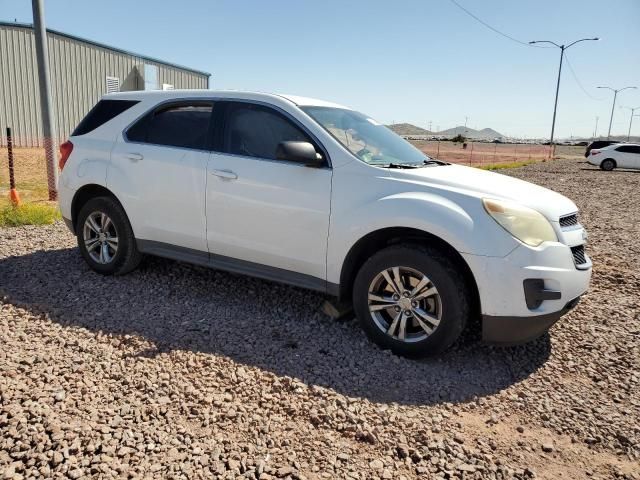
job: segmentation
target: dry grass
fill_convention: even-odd
[[[7,149],[3,146],[0,150],[0,226],[41,225],[50,224],[61,218],[57,203],[48,201],[48,189],[44,148],[14,148],[14,174],[16,182],[16,187],[22,202],[22,206],[14,207],[9,200],[9,175]]]
[[[538,161],[532,160],[530,161],[515,162],[484,165],[476,167],[485,170],[495,170],[515,168],[526,166],[534,163],[538,163]],[[543,163],[547,160],[542,160]]]
[[[13,227],[25,225],[45,225],[52,224],[61,217],[57,204],[50,202],[42,202],[24,203],[19,206],[13,206],[7,199],[0,201],[0,227]]]
[[[14,148],[14,175],[16,182],[16,188],[23,202],[28,203],[48,200],[48,193],[45,154],[44,149],[40,148]],[[7,150],[5,146],[0,149],[0,197],[7,199],[9,192],[9,176]]]

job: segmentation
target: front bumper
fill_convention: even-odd
[[[483,339],[491,343],[509,344],[522,343],[533,339],[547,331],[558,319],[577,304],[580,296],[588,289],[591,276],[591,263],[587,256],[587,263],[576,268],[570,246],[557,242],[549,242],[534,248],[521,245],[504,258],[487,257],[463,254],[475,277],[478,288],[483,322]]]
[[[528,342],[542,335],[550,329],[560,318],[571,310],[579,303],[580,297],[570,301],[561,311],[546,314],[526,317],[491,316],[483,315],[482,322],[482,338],[485,342],[504,346],[515,345]]]

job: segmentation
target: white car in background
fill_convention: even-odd
[[[598,149],[592,149],[587,159],[588,163],[597,166],[606,171],[610,171],[617,168],[640,169],[640,144],[635,144],[625,143],[623,144],[616,144]]]
[[[101,274],[124,274],[136,268],[143,254],[155,255],[317,290],[351,302],[364,330],[374,342],[401,355],[418,356],[439,352],[451,345],[471,321],[482,318],[484,340],[500,343],[526,342],[546,332],[557,319],[576,305],[589,285],[592,264],[585,252],[586,233],[579,221],[576,204],[555,192],[508,176],[434,160],[370,117],[333,103],[299,97],[256,93],[175,90],[162,92],[126,92],[104,96],[61,147],[59,195],[62,216],[78,240],[79,250],[90,267]]]

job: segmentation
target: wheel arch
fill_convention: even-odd
[[[480,313],[480,300],[478,287],[471,269],[460,253],[446,241],[437,236],[422,230],[406,227],[390,227],[373,231],[358,240],[351,248],[346,256],[341,269],[339,285],[337,291],[339,299],[349,301],[351,297],[354,279],[364,262],[374,254],[387,246],[399,244],[414,244],[429,245],[438,249],[447,255],[461,271],[472,293],[471,305],[473,314]]]
[[[105,187],[98,184],[87,184],[76,191],[73,197],[71,205],[71,220],[74,233],[77,232],[77,226],[76,224],[79,212],[86,203],[88,201],[93,198],[104,196],[112,198],[122,206],[121,202],[118,199],[115,194]]]

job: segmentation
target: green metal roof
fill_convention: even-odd
[[[177,64],[168,62],[122,49],[114,47],[80,37],[55,30],[47,28],[47,32],[53,34],[92,45],[101,48],[132,56],[148,61],[153,62],[203,75],[210,77],[211,73],[194,69]],[[0,26],[24,28],[29,29],[33,29],[33,25],[27,23],[0,21]]]

